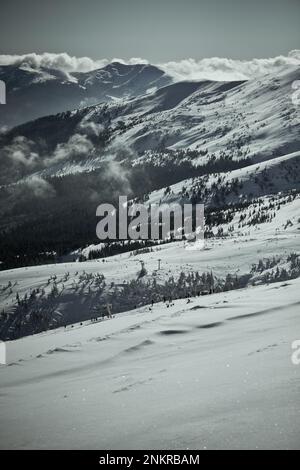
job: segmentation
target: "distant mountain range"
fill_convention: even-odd
[[[0,126],[7,126],[11,127],[46,115],[53,114],[104,101],[111,101],[122,98],[128,98],[147,93],[149,89],[158,88],[172,82],[171,78],[158,68],[148,64],[126,65],[117,62],[113,62],[98,70],[84,73],[77,72],[65,73],[59,70],[42,67],[35,69],[29,67],[13,65],[0,66],[0,79],[6,83],[7,91],[7,104],[5,108],[5,113],[1,112],[0,117]]]
[[[300,68],[290,66],[274,73],[246,81],[221,82],[204,80],[175,82],[160,69],[150,65],[126,65],[115,62],[93,72],[68,74],[42,68],[35,70],[6,66],[0,67],[0,79],[6,81],[8,90],[7,105],[1,107],[1,125],[10,127],[0,135],[0,204],[2,259],[9,253],[12,260],[20,252],[31,252],[30,256],[52,251],[62,254],[95,241],[96,207],[102,202],[113,202],[120,193],[145,200],[179,200],[191,198],[205,202],[208,206],[221,208],[229,203],[236,204],[242,199],[249,201],[258,196],[300,189],[299,167],[300,131],[299,109],[292,99],[292,84],[300,78]]]

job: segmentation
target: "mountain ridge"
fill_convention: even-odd
[[[44,116],[73,109],[88,103],[104,101],[137,95],[146,92],[147,88],[155,86],[161,86],[173,80],[159,68],[148,64],[125,65],[117,62],[113,62],[101,68],[88,72],[64,72],[60,70],[43,67],[36,69],[24,66],[6,65],[0,66],[0,79],[6,83],[7,93],[7,103],[3,114],[0,114],[0,126],[14,127],[19,124]]]

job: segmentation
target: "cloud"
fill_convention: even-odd
[[[54,153],[45,161],[46,166],[58,163],[62,161],[66,161],[72,159],[76,160],[80,157],[85,157],[90,156],[94,148],[92,142],[88,139],[86,135],[76,133],[70,137],[70,138],[67,142],[58,144],[55,149]]]
[[[290,66],[300,66],[300,50],[293,50],[286,56],[279,56],[274,58],[245,60],[236,60],[216,57],[197,60],[191,58],[179,61],[173,61],[166,63],[159,64],[157,65],[168,74],[174,77],[175,80],[197,80],[201,79],[220,80],[241,80],[254,78],[269,73],[274,72],[280,68]]]
[[[7,54],[0,55],[0,65],[15,65],[36,70],[42,68],[40,67],[58,70],[66,73],[79,72],[87,72],[98,69],[103,67],[111,62],[119,62],[125,64],[130,64],[132,65],[149,63],[145,60],[140,58],[133,58],[126,61],[125,60],[116,58],[112,60],[104,59],[95,60],[88,57],[79,57],[71,56],[66,53],[41,53],[43,54],[29,53],[31,54],[17,55],[5,55]]]
[[[38,175],[33,175],[22,182],[22,184],[24,188],[25,193],[27,194],[27,190],[29,189],[34,196],[39,198],[44,197],[51,197],[55,196],[55,191],[51,184],[44,179]]]
[[[104,180],[111,181],[117,183],[117,190],[115,189],[112,191],[114,196],[124,195],[128,195],[132,194],[131,181],[131,170],[123,164],[126,159],[132,160],[136,156],[132,148],[123,142],[118,142],[117,139],[114,143],[108,146],[104,153],[102,157],[103,167],[104,167],[102,175],[104,178]]]
[[[118,194],[124,193],[126,195],[131,193],[130,180],[129,181],[130,174],[129,170],[124,168],[121,163],[114,159],[116,155],[112,154],[111,155],[107,155],[105,160],[105,165],[103,175],[104,175],[104,179],[108,181],[112,180],[118,183]]]
[[[79,125],[78,129],[88,136],[94,136],[99,137],[99,136],[105,129],[105,128],[102,124],[91,121],[86,120],[82,120]]]
[[[5,134],[9,129],[9,127],[4,125],[2,126],[0,126],[0,137],[1,135],[1,134]]]
[[[3,154],[13,163],[17,165],[22,165],[26,167],[33,168],[38,164],[39,158],[38,153],[35,152],[33,148],[34,147],[34,143],[28,139],[22,136],[17,136],[19,137],[15,137],[10,145],[3,148]]]
[[[197,60],[189,58],[178,61],[172,61],[154,64],[170,75],[176,80],[193,80],[201,79],[224,80],[233,80],[248,79],[256,77],[266,73],[273,72],[284,66],[300,66],[300,50],[294,50],[289,52],[285,57],[283,55],[271,58],[265,58],[246,60],[238,60],[214,57]],[[71,56],[66,53],[46,53],[40,54],[33,53],[21,55],[0,55],[0,65],[16,65],[33,69],[38,70],[42,67],[59,70],[67,74],[74,72],[87,72],[101,68],[112,62],[118,62],[133,65],[150,63],[146,60],[141,58],[133,58],[126,60],[115,58],[111,60],[105,59],[94,60],[88,57],[79,57]]]
[[[150,63],[149,62],[147,59],[138,58],[134,57],[127,60],[124,60],[119,58],[115,58],[110,62],[118,62],[127,65],[136,65],[141,64],[145,65]]]
[[[63,71],[64,72],[88,72],[104,66],[110,61],[105,59],[99,60],[94,60],[88,57],[79,57],[71,56],[66,53],[58,53],[60,54],[48,53],[39,54],[33,53],[20,55],[0,55],[0,65],[15,65],[37,69],[41,67],[49,68]]]
[[[21,170],[21,175],[27,174],[30,172],[45,169],[61,162],[74,161],[91,156],[95,150],[93,143],[89,139],[86,134],[74,133],[67,142],[58,144],[53,152],[49,155],[39,155],[34,142],[23,136],[19,136],[14,138],[10,145],[5,146],[0,152],[0,156],[3,164],[5,160],[9,162],[12,167]],[[100,133],[102,126],[92,123],[88,126],[88,122],[82,129],[91,136],[97,135]]]

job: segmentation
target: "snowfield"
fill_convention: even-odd
[[[186,299],[175,301],[173,306],[167,307],[164,303],[156,304],[151,312],[147,307],[96,323],[56,330],[8,343],[8,366],[0,368],[1,385],[0,396],[0,447],[14,449],[92,449],[284,449],[298,449],[300,442],[300,366],[293,365],[291,343],[300,337],[299,297],[300,279],[195,298],[188,304]]]

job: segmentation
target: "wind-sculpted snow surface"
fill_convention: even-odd
[[[292,342],[297,339],[300,325],[299,312],[299,279],[207,296],[187,302],[185,298],[168,307],[162,303],[155,304],[151,311],[146,307],[97,323],[87,323],[26,338],[7,344],[8,366],[0,367],[0,415],[1,421],[0,438],[1,448],[20,449],[69,448],[124,449],[299,449],[300,432],[299,407],[299,367],[292,363]]]

